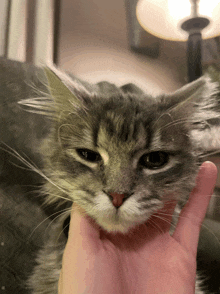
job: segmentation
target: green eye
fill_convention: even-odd
[[[102,158],[101,158],[100,154],[91,150],[87,149],[76,149],[77,152],[80,157],[85,160],[91,162],[97,162],[101,161]]]
[[[152,152],[147,154],[145,154],[140,158],[140,164],[146,168],[151,169],[158,169],[162,167],[167,164],[169,160],[169,155],[165,152],[160,151],[156,152]]]

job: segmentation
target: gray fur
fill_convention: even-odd
[[[131,227],[146,222],[150,215],[162,207],[165,200],[171,200],[168,195],[174,194],[182,204],[186,202],[189,194],[195,183],[195,178],[201,161],[201,157],[204,151],[211,150],[210,146],[203,147],[203,132],[207,134],[207,128],[211,128],[209,121],[215,119],[217,129],[220,116],[218,107],[217,94],[217,85],[211,82],[208,77],[204,77],[170,95],[163,95],[156,97],[151,97],[132,84],[126,85],[119,88],[114,85],[105,82],[92,86],[70,78],[56,69],[46,70],[50,95],[37,101],[23,100],[21,104],[35,108],[35,112],[43,113],[51,117],[54,122],[50,136],[42,148],[45,159],[45,173],[50,180],[45,183],[44,190],[47,195],[47,203],[66,204],[68,208],[72,202],[78,203],[101,226],[107,231],[127,233]],[[63,216],[54,225],[50,239],[45,242],[45,246],[39,254],[38,263],[29,281],[29,285],[33,290],[33,294],[55,294],[60,270],[65,241],[62,231]],[[168,153],[170,159],[166,165],[158,169],[151,169],[145,168],[140,164],[143,154],[162,150]],[[77,148],[86,148],[99,153],[103,160],[97,164],[85,161],[77,153]],[[109,196],[109,192],[125,193],[129,195],[120,208],[116,209],[113,205]],[[219,148],[220,138],[216,138],[215,148]],[[57,237],[59,245],[53,243]]]

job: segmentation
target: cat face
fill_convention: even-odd
[[[177,200],[186,200],[193,186],[198,168],[198,154],[195,141],[192,137],[192,130],[196,129],[200,131],[204,128],[204,121],[217,115],[212,109],[214,104],[207,100],[207,95],[212,96],[214,87],[207,85],[207,80],[201,80],[172,95],[153,98],[143,93],[139,90],[134,91],[125,86],[121,88],[112,87],[109,83],[107,91],[101,84],[94,89],[89,91],[87,86],[80,85],[61,74],[47,70],[47,76],[53,101],[54,128],[48,141],[46,152],[46,168],[48,175],[56,187],[50,183],[46,183],[50,196],[50,200],[55,199],[54,194],[60,194],[81,206],[105,230],[113,232],[126,232],[136,225],[146,222],[149,217],[159,209],[163,207],[166,201]],[[62,192],[57,188],[61,188]]]
[[[167,135],[167,129],[162,127],[167,123],[167,117],[162,118],[162,113],[154,111],[157,105],[145,97],[146,105],[137,105],[136,97],[129,96],[131,101],[127,101],[128,97],[114,97],[107,100],[98,110],[100,98],[89,108],[85,114],[81,113],[76,119],[75,114],[69,114],[59,126],[59,136],[57,136],[58,148],[56,152],[56,162],[53,158],[51,163],[56,170],[58,185],[67,191],[68,197],[81,206],[106,230],[126,232],[130,227],[146,221],[153,212],[163,207],[164,202],[175,197],[186,197],[193,183],[196,165],[191,146],[184,126],[172,124],[172,128]],[[116,208],[112,197],[113,193],[124,194],[123,203]]]

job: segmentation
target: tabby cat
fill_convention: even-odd
[[[160,95],[156,97],[149,96],[133,84],[127,84],[121,87],[116,86],[107,82],[102,82],[93,86],[71,77],[55,69],[45,68],[49,92],[45,98],[35,99],[33,105],[37,106],[35,111],[48,116],[54,121],[50,136],[42,148],[45,159],[45,173],[47,180],[44,186],[44,191],[47,195],[47,202],[51,204],[55,202],[59,205],[66,205],[67,210],[51,226],[50,237],[45,242],[44,248],[39,252],[35,269],[28,282],[34,294],[53,294],[57,293],[59,273],[61,268],[62,256],[67,237],[63,233],[64,221],[67,217],[72,202],[79,204],[102,228],[110,232],[118,232],[127,233],[130,228],[147,221],[150,216],[163,206],[165,201],[169,200],[168,195],[175,195],[182,206],[187,200],[188,196],[194,185],[196,176],[204,154],[207,150],[219,148],[220,139],[216,141],[216,137],[220,116],[217,98],[218,86],[205,76],[189,84],[172,94]],[[24,105],[30,106],[30,99],[20,102]],[[198,287],[197,293],[205,293]]]

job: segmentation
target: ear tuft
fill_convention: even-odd
[[[213,150],[220,147],[220,106],[219,85],[217,82],[213,82],[208,75],[204,75],[204,76],[197,80],[183,87],[171,95],[171,99],[173,106],[168,110],[172,117],[176,120],[180,119],[185,122],[189,129],[191,138],[194,145],[198,150],[209,151]]]
[[[60,71],[53,66],[48,67],[43,68],[47,82],[48,93],[45,93],[45,97],[37,97],[25,99],[18,102],[21,105],[27,107],[27,111],[45,115],[49,117],[56,118],[61,113],[69,112],[70,110],[73,112],[79,108],[85,108],[84,101],[83,97],[88,97],[91,95],[87,89],[78,81],[71,78],[66,74]]]
[[[218,118],[220,117],[218,97],[217,93],[219,93],[219,84],[215,82],[212,82],[210,78],[206,75],[195,81],[184,86],[172,94],[167,96],[163,97],[161,101],[166,109],[166,113],[168,113],[174,119],[178,119],[176,118],[187,120],[191,125],[197,123],[204,122],[211,119]]]
[[[211,101],[213,102],[217,100],[215,98],[213,101],[212,97],[216,95],[219,91],[219,85],[217,82],[213,82],[208,75],[204,75],[204,76],[200,78],[195,81],[188,84],[184,86],[170,95],[168,95],[169,97],[169,104],[171,104],[171,107],[175,105],[180,104],[181,106],[181,103],[186,104],[189,102],[196,103],[204,103],[206,104]]]
[[[50,68],[46,67],[45,66],[44,71],[48,81],[48,88],[54,100],[58,105],[62,103],[62,104],[69,100],[73,99],[74,95],[70,90],[67,85],[63,82],[59,76],[54,73]],[[77,104],[79,104],[78,101],[78,99],[74,99]]]

